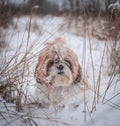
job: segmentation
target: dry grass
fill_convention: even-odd
[[[1,2],[0,0],[0,27],[7,28],[8,27],[11,22],[12,24],[13,13],[12,6],[9,5],[4,3],[6,1]]]
[[[114,37],[116,41],[112,43],[111,50],[110,48],[109,50],[107,38],[108,40],[111,36],[108,29],[106,27],[106,30],[103,22],[103,24],[99,23],[93,22],[93,24],[88,23],[91,21],[86,18],[84,18],[83,24],[79,28],[83,29],[82,37],[83,35],[84,37],[83,53],[82,58],[82,64],[84,71],[85,75],[86,73],[86,51],[87,46],[86,41],[87,36],[89,39],[90,57],[92,66],[93,88],[92,93],[93,91],[94,95],[92,99],[92,105],[90,109],[86,103],[85,94],[84,92],[84,121],[86,121],[87,115],[88,113],[92,121],[93,121],[92,117],[92,113],[97,110],[97,104],[102,101],[104,106],[104,104],[108,104],[117,109],[120,110],[120,106],[112,101],[115,97],[118,97],[120,93],[119,92],[107,100],[106,96],[108,92],[111,88],[111,85],[116,86],[113,82],[113,81],[118,74],[120,74],[120,61],[119,63],[120,56],[120,52],[119,50],[120,46],[119,41],[117,37]],[[32,83],[28,78],[33,75],[33,71],[31,71],[30,67],[32,64],[32,59],[38,55],[39,54],[34,54],[30,55],[32,50],[36,45],[32,44],[29,48],[29,41],[31,29],[31,25],[32,15],[30,15],[29,26],[27,27],[28,31],[28,34],[26,46],[26,51],[25,53],[21,55],[20,51],[22,48],[22,42],[14,54],[9,60],[7,57],[7,52],[5,52],[1,53],[1,64],[2,66],[0,70],[0,92],[1,96],[7,101],[3,103],[4,108],[8,111],[0,111],[1,118],[5,120],[5,124],[3,125],[8,125],[19,119],[23,121],[26,125],[36,126],[40,125],[34,120],[36,119],[47,120],[51,123],[52,122],[56,122],[59,124],[66,125],[64,126],[71,125],[64,122],[60,121],[56,118],[52,118],[48,116],[44,117],[40,116],[33,116],[31,115],[32,111],[35,111],[34,106],[31,110],[31,107],[26,109],[30,109],[30,110],[27,114],[23,112],[23,113],[24,114],[18,113],[24,109],[27,98],[27,89],[25,92],[25,87],[27,88],[26,83],[28,86],[31,82]],[[99,31],[97,34],[97,39],[102,39],[106,40],[102,54],[102,57],[100,61],[100,66],[98,72],[98,76],[95,75],[95,64],[93,60],[92,47],[91,36],[96,37],[95,33],[97,29],[95,29],[96,26],[100,27],[102,25],[106,31],[107,37],[103,38],[101,37],[99,38]],[[110,71],[112,71],[109,76],[110,76],[110,79],[108,80],[106,88],[103,94],[101,96],[100,89],[101,89],[102,71],[103,60],[107,51],[109,51],[109,53],[111,60],[111,64]],[[14,107],[15,107],[16,111],[12,112],[9,109],[7,102],[12,102]],[[35,21],[33,26],[33,30],[38,30],[38,26]],[[12,118],[10,119],[12,120],[8,121],[6,114],[8,114]],[[117,25],[114,32],[118,35],[119,30],[117,29]],[[76,23],[75,22],[76,26],[81,25]],[[48,40],[51,36],[45,39]],[[68,28],[70,24],[68,24]],[[55,31],[58,32],[58,30]],[[104,29],[99,29],[102,30]]]
[[[0,52],[2,52],[3,51],[6,46],[7,48],[7,45],[5,40],[5,36],[2,32],[2,29],[0,27]]]
[[[86,102],[84,106],[85,112],[85,116],[84,118],[86,122],[86,110],[87,110],[91,119],[91,121],[93,121],[91,113],[92,113],[97,110],[97,107],[98,103],[102,101],[103,104],[107,104],[118,110],[120,110],[120,106],[112,101],[114,98],[119,96],[120,94],[120,92],[116,92],[114,96],[113,96],[109,99],[106,98],[109,91],[114,85],[115,89],[118,82],[119,84],[120,80],[119,78],[120,76],[120,61],[119,63],[120,55],[120,32],[119,21],[118,17],[115,21],[112,22],[108,20],[101,20],[100,16],[99,18],[98,16],[97,22],[93,20],[92,24],[88,24],[89,20],[90,19],[84,18],[84,26],[83,24],[84,30],[84,35],[82,35],[86,38],[87,37],[89,38],[90,56],[92,66],[93,80],[93,88],[92,92],[94,93],[93,99],[93,103],[91,107],[92,108],[88,108],[86,104]],[[102,53],[102,57],[100,61],[101,62],[100,65],[98,72],[98,76],[95,75],[95,64],[93,60],[92,47],[91,40],[91,36],[96,38],[99,40],[105,40],[104,48]],[[112,73],[110,74],[110,78],[108,81],[106,88],[103,93],[102,95],[100,92],[100,91],[102,83],[101,84],[102,79],[102,75],[103,69],[102,71],[103,61],[106,56],[105,56],[109,51],[109,57],[111,66],[108,67],[108,68]],[[85,70],[86,68],[85,64],[86,50],[86,41],[85,39],[83,50],[83,64]],[[113,83],[116,77],[118,78],[116,83]],[[112,32],[106,28],[108,28],[113,30]],[[107,40],[111,40],[112,38],[112,42],[110,42]],[[108,47],[111,45],[112,45],[110,48]],[[112,28],[113,28],[114,26],[114,30]],[[97,77],[97,82],[96,80]]]

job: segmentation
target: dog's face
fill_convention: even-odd
[[[70,49],[66,47],[62,39],[59,38],[55,40],[55,42],[47,44],[45,48],[41,51],[38,61],[38,63],[36,67],[35,73],[35,77],[37,81],[38,82],[42,84],[46,84],[50,85],[54,87],[63,86],[70,86],[71,84],[75,84],[79,82],[80,82],[81,78],[81,68],[78,62],[78,60],[76,54]]]
[[[71,61],[70,61],[67,59],[65,59],[61,57],[56,56],[55,59],[52,59],[48,62],[47,67],[47,72],[48,70],[46,78],[48,81],[49,82],[52,84],[54,85],[52,86],[70,86],[68,85],[72,84],[73,78],[72,69],[72,65]]]

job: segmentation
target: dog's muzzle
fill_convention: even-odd
[[[60,65],[57,66],[58,74],[64,74],[64,66],[60,64]]]

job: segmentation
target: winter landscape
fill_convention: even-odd
[[[0,125],[3,126],[119,126],[120,124],[120,58],[120,28],[119,17],[111,21],[107,20],[103,17],[98,16],[96,17],[91,16],[89,17],[83,14],[78,16],[69,14],[53,15],[55,14],[35,14],[31,12],[38,6],[33,6],[33,10],[31,11],[29,15],[27,14],[12,17],[12,22],[5,28],[0,26],[0,95]],[[44,43],[53,41],[58,37],[62,38],[66,43],[67,46],[75,52],[78,58],[79,62],[82,67],[83,73],[87,78],[90,85],[90,90],[86,93],[80,93],[79,95],[71,97],[71,98],[65,101],[64,106],[56,105],[52,105],[52,103],[49,107],[41,108],[38,104],[34,104],[30,101],[35,98],[35,85],[36,81],[34,77],[34,73],[40,51],[44,48]],[[87,98],[87,103],[84,99],[85,94]],[[61,7],[61,3],[58,3],[59,7]]]

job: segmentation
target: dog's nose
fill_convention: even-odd
[[[64,66],[62,65],[60,65],[56,68],[58,68],[58,70],[63,70]]]

